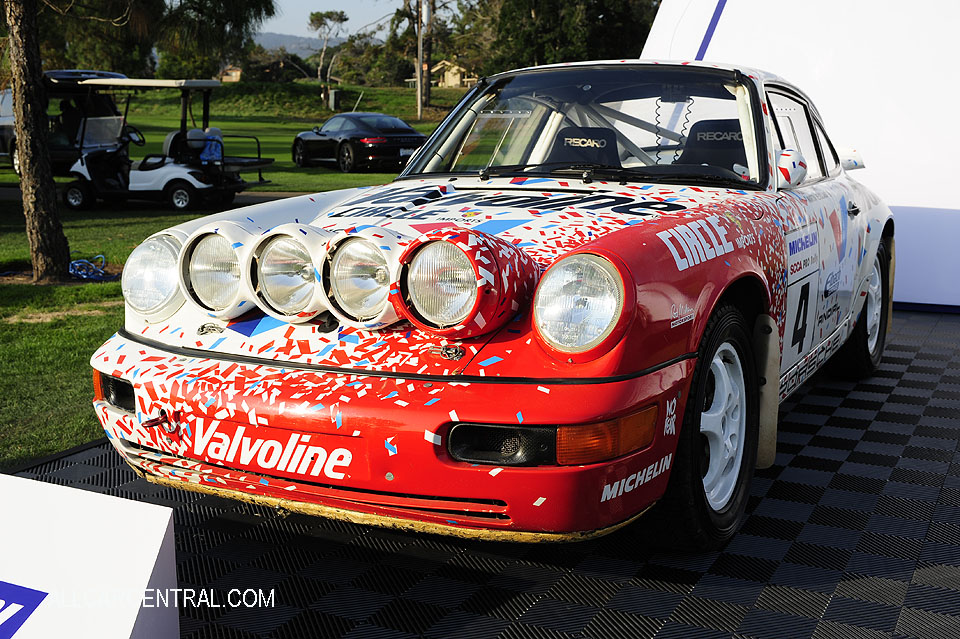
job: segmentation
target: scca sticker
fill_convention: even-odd
[[[6,582],[0,581],[0,639],[10,639],[36,610],[40,604],[46,597],[47,593]]]

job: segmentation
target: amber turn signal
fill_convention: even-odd
[[[94,399],[96,401],[102,401],[105,399],[105,395],[103,385],[101,372],[93,368],[93,377]]]
[[[655,404],[634,413],[617,419],[592,424],[561,426],[557,428],[557,444],[556,449],[557,463],[561,465],[574,465],[595,463],[625,455],[648,446],[653,440],[659,410]]]

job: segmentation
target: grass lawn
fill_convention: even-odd
[[[0,350],[3,354],[3,373],[0,377],[0,470],[25,460],[51,454],[100,437],[102,431],[91,407],[92,381],[89,359],[96,348],[123,324],[123,306],[119,281],[56,286],[35,286],[28,284],[0,284]],[[165,211],[148,210],[124,211],[118,208],[64,215],[63,226],[75,256],[87,258],[104,253],[109,265],[119,266],[142,239],[156,231],[189,219],[196,215],[172,215]],[[0,202],[0,271],[29,270],[29,257],[21,208],[19,202]]]
[[[4,363],[0,383],[0,469],[47,455],[99,438],[103,432],[91,408],[92,380],[89,358],[98,346],[123,324],[123,307],[119,282],[37,287],[29,284],[0,283],[0,343]],[[291,162],[290,149],[295,134],[325,120],[331,113],[320,106],[316,86],[294,84],[289,86],[225,87],[214,93],[212,123],[229,133],[258,135],[264,155],[277,160],[264,177],[274,182],[266,190],[295,191],[322,191],[389,182],[396,174],[374,173],[345,174],[324,168],[297,169]],[[105,255],[110,271],[117,272],[137,244],[154,232],[198,216],[203,212],[177,215],[148,203],[102,204],[93,211],[73,212],[61,207],[62,223],[75,259]],[[135,97],[128,119],[142,130],[148,141],[145,148],[132,147],[133,159],[160,150],[166,133],[179,127],[178,96],[154,92]],[[29,255],[20,202],[0,201],[0,272],[29,270]],[[348,111],[363,90],[359,109],[384,111],[411,120],[413,91],[405,89],[346,88],[343,104]],[[435,102],[442,107],[429,110],[430,121],[414,122],[417,129],[430,133],[447,109],[462,95],[462,91],[435,91]],[[12,170],[0,167],[0,186],[18,182]],[[228,153],[240,154],[246,151],[228,146]]]
[[[381,184],[392,180],[397,173],[364,172],[344,174],[335,169],[323,167],[297,168],[291,160],[291,146],[297,133],[321,124],[333,114],[321,104],[318,85],[303,83],[274,84],[240,83],[215,89],[211,102],[211,125],[220,127],[225,134],[253,135],[259,138],[262,156],[275,158],[275,163],[264,171],[264,177],[272,183],[255,189],[259,191],[294,191],[317,192],[351,187]],[[343,87],[342,111],[349,111],[363,93],[357,110],[379,111],[402,117],[419,131],[429,134],[465,91],[457,89],[433,89],[432,105],[423,121],[416,121],[413,89],[390,87]],[[136,94],[131,98],[128,120],[145,134],[147,144],[143,147],[130,146],[131,159],[137,160],[149,153],[160,153],[163,141],[168,133],[179,128],[179,93],[163,90]],[[256,146],[251,140],[232,140],[227,138],[225,151],[231,155],[256,155]],[[7,163],[0,164],[0,186],[16,184],[19,180]],[[198,124],[201,112],[199,104],[192,110]],[[57,178],[58,182],[69,182],[71,178]],[[256,174],[247,174],[247,179],[256,179]]]

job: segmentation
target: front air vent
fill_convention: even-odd
[[[116,407],[129,412],[135,412],[135,399],[134,390],[132,384],[128,381],[99,372],[102,391],[104,400]]]

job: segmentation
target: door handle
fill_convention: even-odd
[[[852,201],[848,201],[847,211],[848,215],[852,216],[856,216],[860,214],[860,209],[857,204]]]

